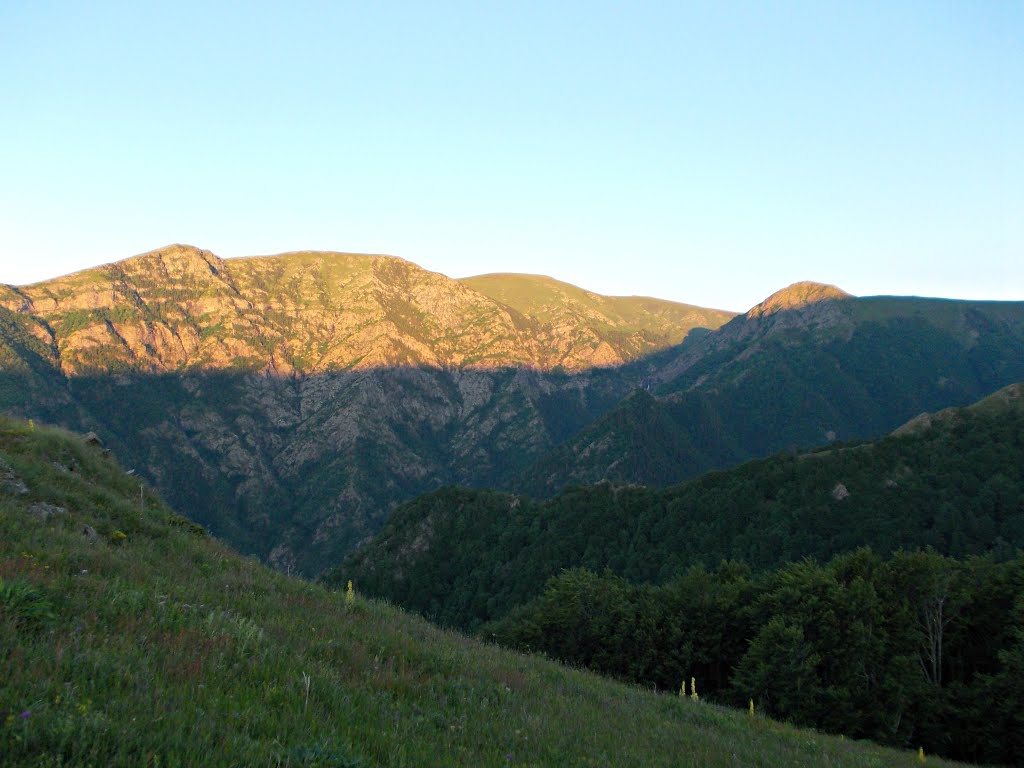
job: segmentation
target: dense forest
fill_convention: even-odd
[[[739,560],[758,573],[809,557],[819,562],[866,545],[881,555],[925,547],[955,558],[991,553],[999,559],[1010,559],[1024,543],[1024,409],[1004,392],[971,408],[951,410],[931,419],[931,424],[874,442],[831,446],[819,451],[784,453],[666,489],[604,484],[569,489],[545,503],[494,492],[449,488],[422,497],[400,508],[375,540],[351,556],[329,577],[338,584],[351,577],[367,591],[387,598],[443,624],[471,630],[539,594],[546,580],[567,568],[584,567],[600,573],[607,570],[634,583],[665,583],[699,562],[711,568],[723,560]]]
[[[864,548],[819,565],[807,559],[754,577],[747,566],[725,561],[712,571],[698,564],[664,585],[635,585],[609,572],[601,575],[582,569],[568,570],[548,582],[542,595],[481,630],[483,637],[517,648],[536,651],[625,680],[671,690],[694,681],[700,697],[755,710],[802,725],[894,745],[923,745],[927,751],[976,762],[1021,763],[1024,759],[1024,554],[1000,564],[991,556],[955,560],[930,551],[898,553],[886,561]]]

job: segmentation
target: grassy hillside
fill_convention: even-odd
[[[637,296],[602,296],[547,276],[503,273],[462,278],[459,282],[544,325],[571,325],[583,322],[596,329],[601,337],[614,345],[617,341],[638,333],[651,342],[679,344],[695,329],[706,332],[717,328],[736,315],[732,312],[698,307],[654,298]]]
[[[916,755],[820,735],[673,696],[657,695],[445,633],[395,609],[283,576],[233,552],[172,511],[99,449],[65,433],[0,418],[0,763],[23,766],[453,766],[872,766],[916,765]],[[929,766],[950,764],[928,757]]]

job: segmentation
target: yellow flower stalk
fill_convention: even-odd
[[[348,579],[345,599],[345,603],[347,608],[351,608],[354,604],[355,597],[353,585],[352,581]]]
[[[919,747],[918,755],[917,758],[919,763],[924,764],[926,761],[925,753],[924,752],[923,747]]]
[[[686,695],[686,686],[685,679],[681,682],[681,686],[679,692],[679,696],[681,697],[685,697]]]
[[[754,717],[755,713],[755,709],[753,700],[754,699],[750,698],[749,703],[749,708],[748,713],[750,717]]]
[[[696,688],[695,677],[691,677],[691,693],[690,698],[694,701],[698,701],[699,699]]]

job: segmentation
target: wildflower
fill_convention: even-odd
[[[686,688],[685,679],[681,682],[681,686],[679,692],[679,696],[681,697],[685,697],[686,695]]]
[[[345,603],[347,608],[351,608],[354,604],[355,597],[353,585],[352,581],[348,579],[345,599]]]
[[[30,711],[26,710],[21,713],[20,716],[22,720],[27,720],[30,716],[31,715]]]
[[[699,699],[696,688],[695,677],[691,677],[691,693],[690,698],[694,701],[698,701]]]
[[[750,717],[754,717],[755,713],[755,709],[753,699],[752,701],[752,697],[749,701],[749,710],[748,712]]]
[[[128,538],[126,534],[119,530],[115,530],[111,535],[111,540],[113,543],[118,544],[122,542]]]
[[[926,761],[925,753],[924,752],[923,747],[919,747],[918,755],[917,758],[919,763],[924,764]]]

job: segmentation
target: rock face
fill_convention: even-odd
[[[175,506],[243,550],[253,552],[283,568],[314,575],[377,530],[396,502],[444,484],[495,484],[609,409],[653,371],[645,357],[683,341],[691,330],[719,328],[732,314],[651,299],[603,297],[547,278],[511,275],[452,280],[395,257],[306,252],[226,261],[198,248],[176,245],[92,270],[25,287],[0,286],[0,410],[89,432],[154,483]]]

